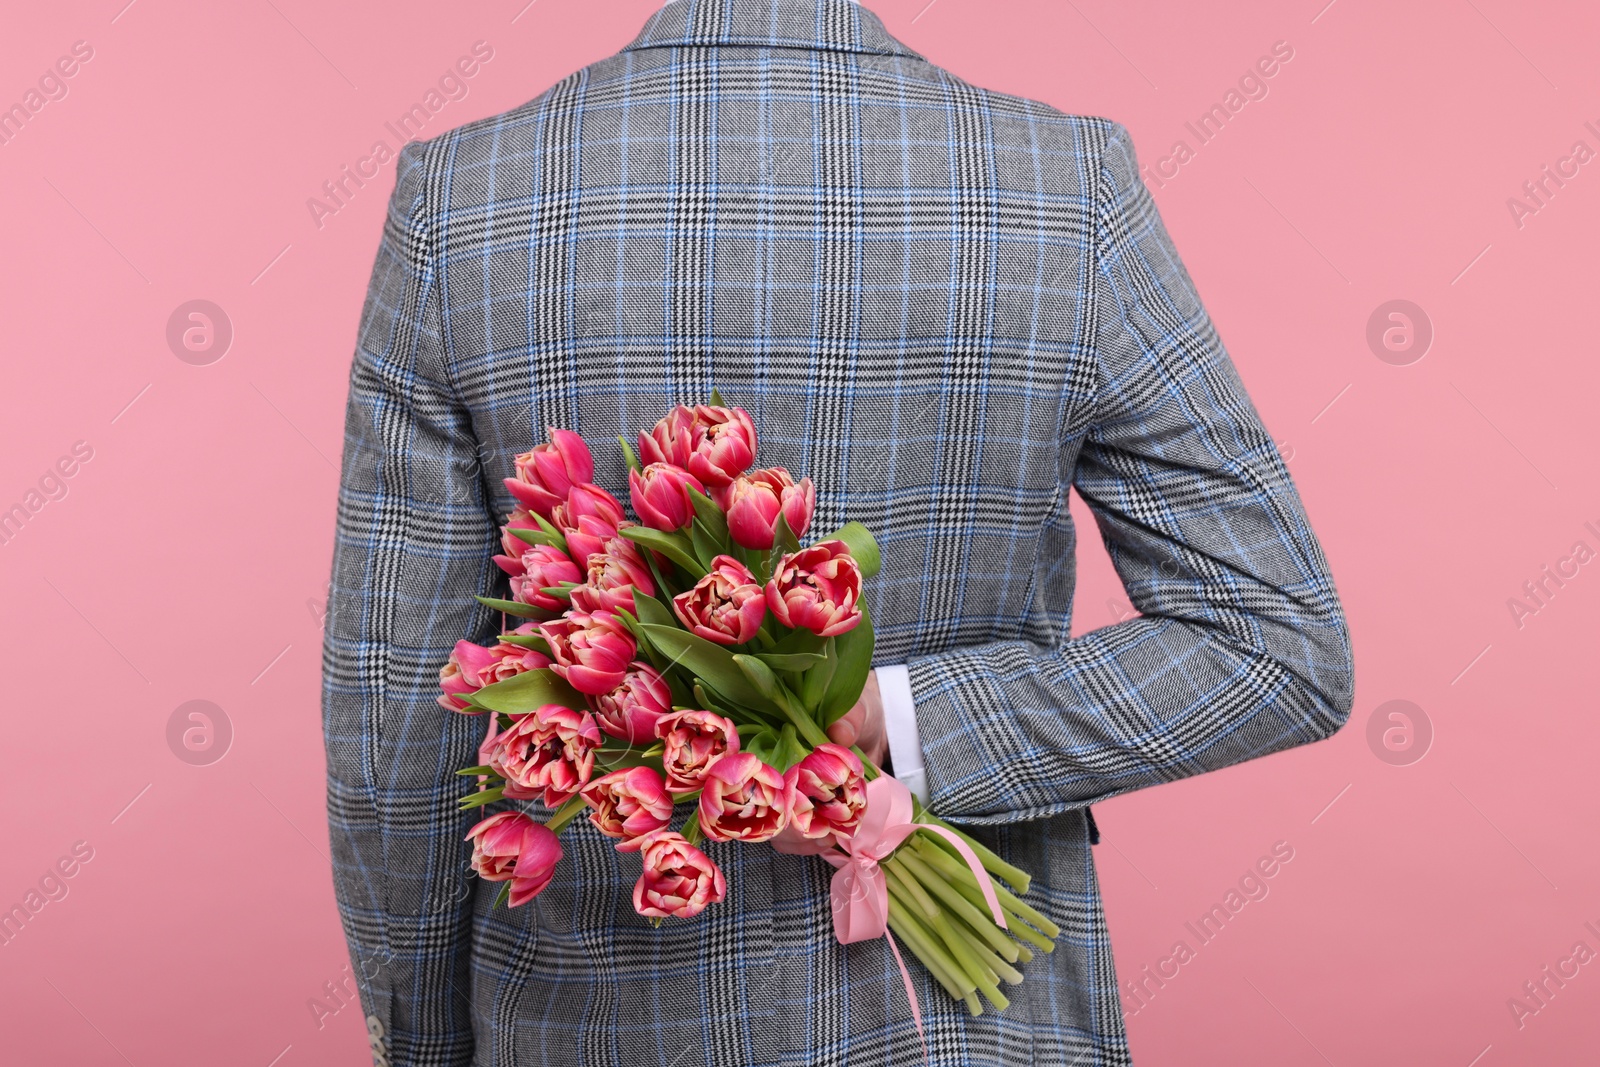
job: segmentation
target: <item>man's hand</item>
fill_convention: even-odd
[[[827,732],[831,740],[845,746],[858,745],[871,761],[881,767],[887,754],[888,743],[881,697],[875,671],[870,671],[860,699],[847,713],[828,727]]]

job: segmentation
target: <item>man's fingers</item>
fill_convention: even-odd
[[[860,725],[865,713],[863,706],[858,704],[827,728],[827,733],[832,742],[848,747],[856,744],[859,736]]]

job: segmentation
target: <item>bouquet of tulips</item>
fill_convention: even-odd
[[[814,485],[779,468],[752,470],[758,443],[751,418],[713,393],[707,405],[675,407],[632,447],[620,437],[636,523],[609,492],[593,484],[593,456],[579,435],[559,429],[517,460],[506,486],[518,504],[502,528],[502,554],[493,558],[510,579],[510,599],[477,598],[507,618],[507,630],[489,647],[461,641],[440,671],[443,708],[488,717],[478,765],[459,771],[478,782],[462,806],[537,800],[552,813],[542,822],[521,810],[501,810],[472,827],[472,869],[484,879],[505,883],[500,899],[519,907],[543,891],[563,853],[557,835],[579,813],[643,864],[632,898],[636,912],[655,921],[693,916],[726,895],[725,875],[698,846],[701,841],[767,843],[784,852],[817,855],[837,868],[831,892],[836,934],[844,942],[897,934],[950,994],[981,1015],[980,995],[1001,1010],[1009,1003],[999,986],[1022,981],[1017,965],[1051,949],[1060,929],[1023,900],[1030,878],[975,841],[932,816],[859,750],[831,742],[826,728],[858,702],[870,668],[874,637],[861,586],[880,566],[875,539],[857,522],[805,546],[815,504]],[[674,827],[675,805],[692,801],[694,811]]]

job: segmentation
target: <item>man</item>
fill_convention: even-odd
[[[728,898],[693,920],[651,926],[630,907],[635,867],[581,819],[563,835],[567,858],[534,904],[492,908],[497,888],[469,878],[457,767],[473,764],[483,722],[435,706],[437,671],[461,636],[487,641],[499,622],[471,598],[498,585],[492,562],[513,456],[561,425],[595,442],[597,483],[623,493],[623,459],[603,442],[648,428],[671,403],[721,395],[750,412],[760,433],[760,462],[815,479],[818,531],[857,519],[878,534],[884,569],[868,586],[888,721],[862,707],[842,729],[873,745],[887,726],[897,773],[920,782],[932,808],[1036,876],[1029,900],[1064,928],[1054,954],[1034,957],[1009,1009],[972,1018],[913,966],[933,1064],[1086,1066],[1130,1062],[1091,850],[1090,803],[1329,736],[1348,718],[1353,680],[1346,626],[1326,565],[1280,457],[1251,404],[1143,185],[1123,126],[971,86],[916,55],[852,0],[673,0],[619,53],[571,75],[523,107],[405,149],[360,331],[353,372],[327,648],[325,711],[336,884],[378,1060],[399,1065],[919,1064],[923,1059],[897,970],[882,939],[842,946],[833,937],[825,863],[760,847],[707,846],[727,874]],[[1092,510],[1139,618],[1069,639],[1076,536],[1067,505],[1074,486]]]

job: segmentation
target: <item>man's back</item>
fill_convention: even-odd
[[[914,967],[933,1063],[1125,1064],[1128,1054],[1090,849],[1089,802],[1325,736],[1348,714],[1349,650],[1332,584],[1289,481],[1153,211],[1122,127],[970,86],[915,55],[851,0],[677,0],[655,15],[630,47],[567,78],[524,107],[406,149],[363,323],[353,378],[328,654],[326,704],[336,868],[346,926],[363,967],[365,1005],[393,1063],[733,1065],[920,1062],[921,1050],[886,943],[836,944],[827,902],[829,866],[759,847],[706,846],[728,875],[728,899],[695,919],[653,928],[630,907],[637,863],[581,819],[562,835],[569,859],[534,905],[493,909],[494,887],[468,882],[455,767],[473,763],[483,724],[434,705],[435,672],[461,635],[488,640],[498,621],[470,598],[495,588],[498,523],[513,504],[499,482],[549,424],[601,441],[646,430],[670,403],[720,394],[751,412],[761,436],[761,462],[816,481],[818,531],[857,519],[877,533],[885,565],[868,588],[880,663],[909,663],[934,812],[961,823],[1036,878],[1030,899],[1064,928],[1055,953],[1031,961],[1009,1010],[973,1019]],[[1095,510],[1141,618],[1068,642],[1075,540],[1066,494],[1074,483]],[[598,447],[595,481],[616,493],[626,485],[621,454]]]

